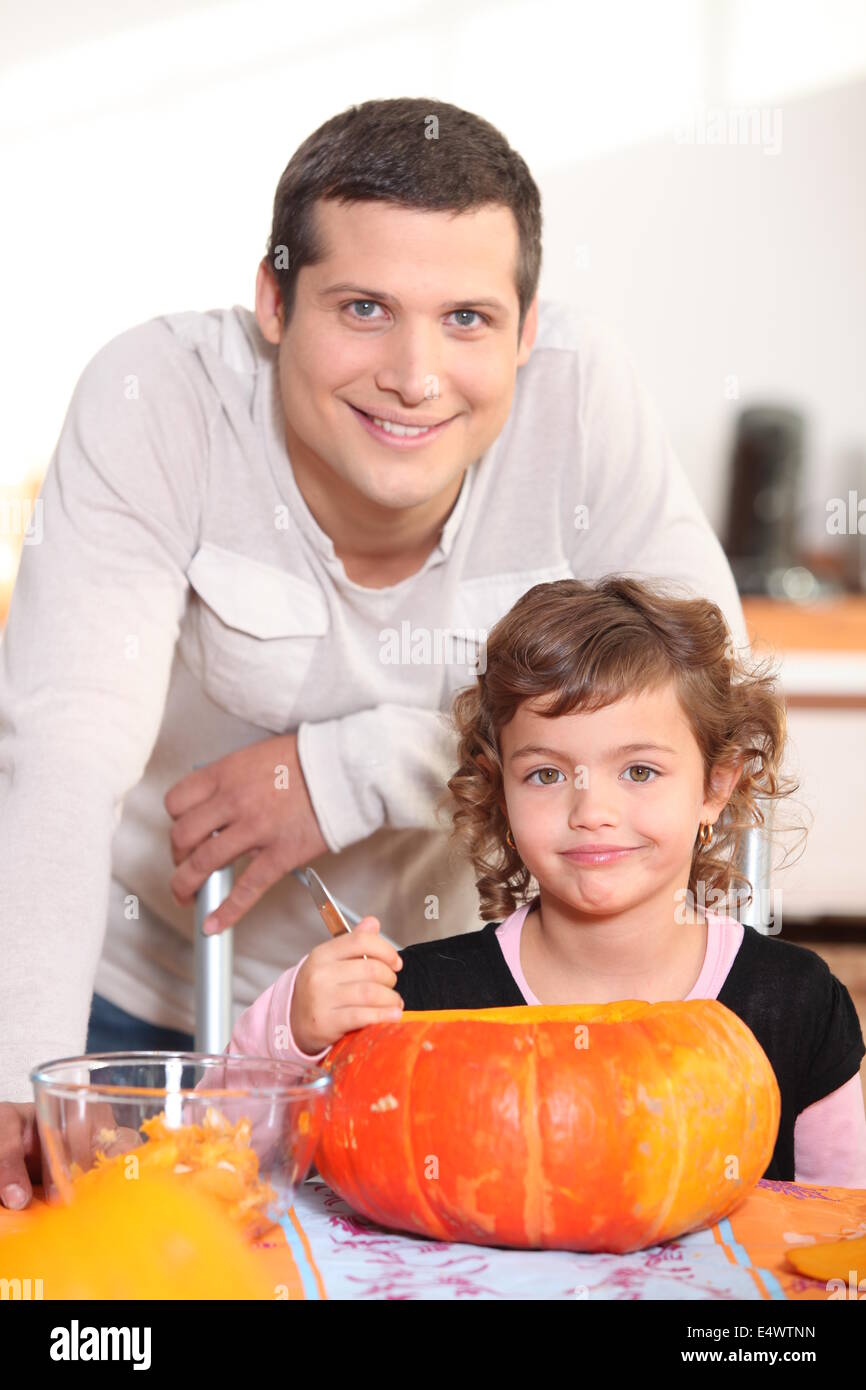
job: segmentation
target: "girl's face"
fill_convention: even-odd
[[[660,904],[669,894],[672,913],[677,905],[676,892],[686,887],[700,821],[715,821],[736,781],[736,771],[716,783],[725,794],[709,800],[704,795],[704,770],[701,754],[671,683],[660,689],[627,698],[600,710],[547,718],[537,712],[545,701],[523,702],[500,736],[506,814],[519,855],[543,890],[575,909],[592,915],[615,913],[653,897]],[[625,851],[601,858],[573,854],[600,846]]]

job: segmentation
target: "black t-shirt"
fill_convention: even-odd
[[[775,1072],[781,1095],[780,1127],[771,1162],[762,1176],[767,1179],[794,1181],[794,1125],[797,1115],[809,1105],[832,1092],[856,1074],[866,1048],[855,1007],[846,987],[832,974],[825,961],[813,950],[764,934],[746,924],[742,941],[717,998],[747,1024],[764,1050]],[[507,964],[495,933],[498,923],[490,922],[482,929],[439,940],[417,943],[402,950],[403,965],[395,986],[408,1010],[469,1009],[523,1005],[527,1004]]]

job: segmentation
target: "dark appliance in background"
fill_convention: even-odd
[[[743,409],[738,418],[731,464],[731,490],[725,548],[740,593],[779,596],[784,589],[783,576],[797,565],[797,526],[803,468],[805,421],[801,413],[784,407],[756,406]]]

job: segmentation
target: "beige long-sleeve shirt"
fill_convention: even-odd
[[[499,437],[469,469],[438,544],[416,575],[380,590],[352,582],[298,490],[287,453],[274,349],[246,307],[160,316],[118,335],[91,358],[76,386],[42,489],[42,543],[25,545],[0,654],[0,1099],[30,1099],[29,1068],[84,1049],[92,991],[153,1022],[193,1031],[193,910],[174,903],[166,790],[193,768],[257,740],[297,728],[301,764],[328,851],[316,864],[330,890],[358,912],[375,914],[397,946],[481,926],[471,868],[450,853],[433,805],[455,767],[455,743],[445,717],[455,691],[473,680],[474,643],[446,640],[430,660],[388,660],[384,652],[416,653],[415,632],[485,634],[527,588],[540,581],[621,572],[669,578],[718,602],[741,646],[749,643],[731,570],[627,355],[599,326],[550,301],[541,301],[537,344],[518,374],[512,410]],[[289,873],[235,927],[234,1017],[325,934],[305,887]]]

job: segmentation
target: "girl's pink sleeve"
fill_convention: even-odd
[[[316,1054],[305,1054],[297,1046],[291,1032],[290,1012],[297,973],[307,957],[305,956],[297,964],[281,974],[272,986],[263,992],[239,1018],[235,1024],[227,1050],[228,1054],[241,1054],[250,1056],[267,1057],[313,1064],[321,1060],[329,1050],[328,1045]]]
[[[797,1115],[794,1128],[795,1181],[808,1184],[866,1188],[866,1115],[860,1078],[858,1072],[841,1086],[812,1104]]]

